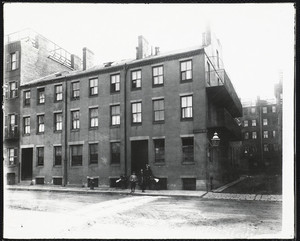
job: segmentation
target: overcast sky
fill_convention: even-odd
[[[274,83],[279,81],[279,70],[283,71],[285,84],[293,85],[294,29],[294,8],[292,3],[266,4],[147,4],[87,4],[29,3],[5,3],[4,8],[4,27],[5,35],[28,27],[33,29],[67,50],[81,56],[83,47],[89,47],[95,54],[99,63],[130,58],[134,58],[138,35],[144,35],[151,45],[160,47],[161,52],[169,51],[202,44],[202,32],[204,31],[206,22],[210,21],[211,27],[221,42],[223,49],[223,62],[239,97],[243,99],[256,98],[257,94],[264,98],[274,98]]]

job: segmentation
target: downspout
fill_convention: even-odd
[[[65,99],[64,103],[65,111],[64,109],[65,114],[64,118],[65,122],[64,128],[65,134],[65,142],[64,163],[64,176],[63,180],[64,180],[63,186],[66,186],[68,182],[68,173],[67,169],[68,167],[67,160],[68,154],[67,156],[68,151],[67,138],[67,105],[68,101],[67,92],[68,94],[67,87],[67,79],[65,76]]]
[[[124,174],[126,178],[127,176],[127,75],[128,67],[126,63],[124,66],[124,157],[125,169]]]

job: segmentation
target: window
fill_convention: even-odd
[[[97,143],[95,144],[89,144],[89,158],[90,164],[97,164],[98,162],[98,145]]]
[[[72,82],[71,85],[72,92],[71,96],[72,100],[78,100],[80,97],[80,83],[79,81],[77,82]]]
[[[256,120],[252,120],[252,126],[256,126]]]
[[[30,106],[30,91],[24,91],[24,106]]]
[[[181,81],[185,81],[192,80],[192,60],[188,60],[190,61],[184,61],[180,62],[181,79]]]
[[[268,144],[263,144],[263,146],[264,152],[268,152],[269,150]]]
[[[153,80],[153,85],[155,86],[159,86],[163,85],[164,81],[163,76],[163,66],[156,66],[158,67],[154,67],[152,68]]]
[[[55,87],[55,101],[62,101],[63,97],[63,90],[62,85],[58,85],[56,86]]]
[[[114,75],[112,75],[110,76],[111,84],[111,93],[120,92],[120,75],[118,74]]]
[[[262,107],[263,113],[267,113],[267,107]]]
[[[38,133],[44,133],[44,115],[39,115],[37,116],[38,122]]]
[[[92,78],[94,79],[90,79],[89,82],[89,92],[90,96],[94,96],[98,95],[98,78]]]
[[[268,125],[268,119],[263,119],[263,124],[264,126]]]
[[[38,94],[38,104],[41,104],[45,103],[45,89],[43,88],[41,88],[37,90]]]
[[[248,127],[248,120],[244,120],[244,127]]]
[[[185,162],[194,162],[194,139],[193,137],[189,137],[187,138],[182,138],[182,161]]]
[[[90,124],[90,128],[94,128],[98,127],[98,108],[90,108],[89,110]]]
[[[257,133],[256,132],[252,132],[252,139],[257,139]]]
[[[62,129],[62,113],[55,113],[54,116],[55,127],[54,130],[57,131],[61,131]]]
[[[139,89],[141,89],[141,80],[142,82],[141,75],[141,70],[136,70],[138,71],[132,71],[131,74],[132,86],[132,90]]]
[[[249,134],[250,133],[246,132],[244,134],[244,139],[249,139]]]
[[[159,99],[161,100],[154,100],[153,103],[154,121],[155,122],[159,122],[164,121],[164,99]]]
[[[17,90],[18,92],[17,86],[17,82],[10,82],[9,85],[9,98],[13,98],[17,97]]]
[[[191,119],[193,117],[192,100],[192,96],[182,96],[181,99],[181,119]]]
[[[23,132],[25,135],[29,135],[30,133],[30,117],[24,117],[23,120],[24,131]]]
[[[142,103],[140,102],[136,102],[138,103],[132,103],[132,123],[142,123],[142,109],[141,105]]]
[[[276,131],[274,130],[273,129],[272,134],[273,138],[277,137],[276,136]]]
[[[81,166],[82,164],[82,145],[74,145],[72,146],[71,147],[71,165],[74,166]]]
[[[255,112],[255,107],[252,107],[251,109],[251,113],[254,114]]]
[[[60,146],[54,146],[54,165],[57,166],[62,165],[62,147]]]
[[[43,166],[44,164],[44,147],[37,147],[37,165],[39,166]]]
[[[158,139],[154,140],[154,148],[155,160],[153,160],[157,163],[161,163],[165,161],[165,140],[163,139]]]
[[[275,113],[276,113],[276,106],[272,106],[272,112]]]
[[[16,165],[17,163],[17,148],[8,148],[8,157],[9,165]]]
[[[72,120],[71,126],[72,130],[76,130],[80,128],[80,119],[79,110],[75,110],[77,111],[71,111],[71,122]]]
[[[8,66],[8,70],[15,70],[19,68],[19,51],[17,51],[15,52],[10,54],[9,59]]]
[[[120,162],[120,143],[118,142],[114,142],[112,143],[111,144],[111,164],[119,164]]]
[[[120,105],[117,105],[109,107],[111,108],[111,124],[112,126],[116,126],[120,125]]]
[[[264,138],[268,138],[268,131],[263,131],[263,136]]]
[[[8,114],[9,122],[9,131],[10,135],[15,136],[17,134],[18,128],[17,124],[18,116],[14,114],[10,114],[9,116]]]

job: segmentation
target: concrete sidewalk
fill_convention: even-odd
[[[86,187],[67,187],[48,185],[13,185],[9,186],[5,186],[6,190],[12,190],[35,191],[62,192],[76,193],[85,194],[99,194],[122,195],[133,195],[156,196],[179,197],[196,197],[206,199],[225,199],[238,200],[273,201],[282,201],[282,195],[272,195],[250,194],[239,194],[219,193],[202,191],[172,190],[147,190],[144,192],[138,190],[133,194],[130,193],[130,189],[105,188],[97,187],[92,190]]]

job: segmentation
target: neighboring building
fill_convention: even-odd
[[[4,133],[3,138],[4,162],[5,172],[7,176],[7,182],[12,184],[20,181],[20,151],[19,147],[20,137],[20,126],[23,126],[20,117],[20,103],[27,105],[29,100],[34,97],[30,92],[26,92],[20,100],[20,85],[28,83],[30,80],[39,78],[54,73],[81,69],[81,59],[74,55],[72,55],[54,43],[32,30],[28,29],[5,36],[4,53],[4,66],[3,70],[4,80],[3,92],[4,96],[3,114],[4,118]],[[26,121],[27,131],[31,128]]]
[[[25,178],[35,179],[37,184],[50,183],[61,185],[88,185],[91,178],[95,179],[96,185],[115,186],[115,181],[122,175],[128,175],[133,171],[139,172],[148,162],[155,176],[160,178],[159,184],[161,189],[181,189],[204,190],[208,188],[217,187],[233,179],[235,171],[239,145],[236,144],[241,140],[240,128],[234,119],[242,116],[242,106],[221,61],[222,52],[220,44],[208,30],[204,36],[204,45],[184,50],[163,54],[156,47],[154,55],[149,53],[150,48],[143,37],[139,36],[136,59],[111,63],[81,71],[49,76],[45,78],[31,81],[21,85],[21,128],[20,143],[21,173]],[[216,148],[209,148],[209,141],[213,136],[216,131],[220,139],[220,146]],[[26,101],[26,96],[29,91],[30,99]]]
[[[280,92],[282,93],[282,84],[280,84],[275,87],[275,91],[277,99],[265,100],[257,99],[255,103],[251,102],[243,102],[243,117],[241,120],[243,127],[242,131],[243,139],[243,148],[242,158],[247,167],[247,171],[250,173],[276,173],[280,174],[282,170],[282,96]]]

